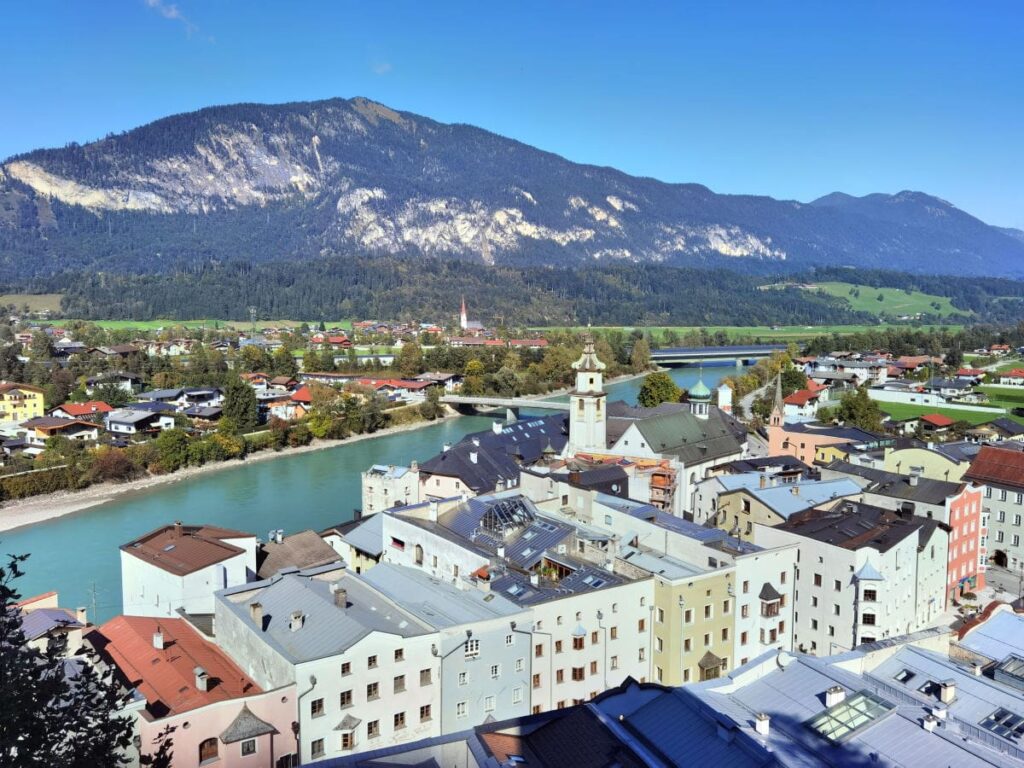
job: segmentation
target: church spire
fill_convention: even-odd
[[[461,298],[460,319],[460,328],[463,330],[467,329],[468,325],[468,316],[464,294]]]
[[[781,369],[776,378],[775,396],[769,422],[771,426],[782,426],[784,419],[784,402],[782,394]]]

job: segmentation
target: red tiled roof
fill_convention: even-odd
[[[311,393],[307,385],[304,385],[291,394],[291,401],[307,404],[311,404]]]
[[[960,368],[957,372],[957,376],[980,376],[985,374],[985,371],[983,369],[973,368]]]
[[[1024,369],[1014,369],[1010,371],[1004,372],[999,374],[1000,377],[1013,378],[1020,378],[1024,379]]]
[[[111,412],[114,409],[108,404],[101,401],[88,401],[83,403],[66,403],[57,407],[73,417],[78,417],[90,415],[97,413]]]
[[[925,414],[920,417],[920,420],[937,427],[948,427],[955,423],[953,419],[941,414]]]
[[[261,689],[218,647],[205,639],[183,619],[118,616],[88,634],[89,641],[115,664],[128,683],[139,690],[146,699],[148,711],[158,717],[180,714],[214,703],[260,693]],[[200,666],[208,675],[207,691],[197,689],[194,670]],[[163,649],[154,648],[153,635],[159,630],[163,635]]]
[[[194,526],[175,524],[161,527],[121,547],[122,551],[176,575],[185,575],[225,560],[244,552],[242,548],[226,542],[222,539],[249,538],[252,534],[211,526]]]
[[[1020,488],[1024,488],[1024,453],[988,446],[983,446],[964,475],[964,480],[971,480],[981,483],[992,483]]]
[[[801,406],[805,405],[810,401],[819,397],[820,392],[813,392],[808,389],[804,389],[795,391],[784,399],[784,403]]]

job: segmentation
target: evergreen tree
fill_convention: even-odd
[[[116,684],[110,675],[99,671],[95,654],[91,652],[66,659],[67,639],[63,634],[52,638],[44,651],[30,648],[27,644],[17,603],[21,598],[13,583],[22,574],[21,565],[28,556],[10,556],[5,567],[0,567],[0,729],[0,765],[16,768],[32,768],[57,765],[69,768],[113,768],[129,764],[125,756],[132,739],[132,720],[118,713],[124,702]]]
[[[423,372],[423,356],[422,351],[419,345],[413,342],[407,342],[402,346],[397,355],[395,362],[397,368],[403,378],[412,378]]]
[[[637,398],[638,404],[644,407],[654,407],[664,402],[678,402],[682,394],[682,390],[677,386],[668,373],[659,371],[645,377]]]
[[[258,425],[258,404],[255,391],[239,377],[232,377],[227,382],[224,392],[223,418],[231,419],[236,429],[241,432],[248,432]]]

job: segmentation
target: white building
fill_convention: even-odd
[[[570,416],[568,454],[573,455],[583,452],[606,451],[606,434],[607,403],[606,394],[603,390],[603,371],[607,366],[598,359],[595,352],[593,338],[588,335],[585,340],[584,350],[581,356],[572,366],[576,372],[576,386],[570,394]]]
[[[362,516],[368,516],[390,508],[410,505],[420,502],[420,480],[417,462],[412,462],[409,467],[390,465],[374,465],[362,473]]]
[[[245,583],[256,571],[256,540],[253,534],[211,526],[191,526],[177,522],[157,529],[121,547],[122,597],[123,612],[127,615],[174,617],[179,608],[190,614],[208,615],[214,613],[214,593],[219,590]]]
[[[253,582],[217,593],[215,623],[218,643],[264,689],[295,683],[298,690],[298,725],[301,764],[365,750],[395,745],[440,735],[439,700],[440,647],[438,631],[337,563],[303,571],[288,571],[264,581]]]
[[[944,612],[948,532],[938,521],[846,500],[829,511],[813,510],[794,516],[780,526],[755,525],[755,543],[766,546],[797,545],[793,641],[795,648],[822,656],[851,649],[861,644],[891,638],[930,626]]]

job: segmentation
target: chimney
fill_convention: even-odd
[[[173,537],[178,538],[182,537],[183,525],[181,521],[175,521],[173,525]]]
[[[762,489],[766,488],[768,483],[768,478],[766,474],[762,474],[759,480],[759,487]]]
[[[429,513],[431,521],[436,521],[438,516],[439,506],[437,500],[431,500],[429,503]]]
[[[502,431],[502,425],[498,421],[494,421],[492,425],[492,430],[495,435],[500,435]]]
[[[258,602],[250,603],[249,610],[250,608],[250,617],[255,624],[262,628],[263,613],[262,604]]]
[[[530,578],[530,584],[535,587],[539,586],[539,575],[535,573],[531,573]]]
[[[443,445],[442,451],[446,453],[447,452],[452,448],[451,443],[446,442]]]
[[[839,685],[835,685],[828,688],[826,692],[825,699],[826,707],[831,707],[843,702],[845,699],[845,689]]]
[[[152,638],[152,642],[154,649],[160,650],[164,650],[164,636],[162,632],[159,627],[153,634]]]
[[[982,676],[983,669],[983,665],[976,662],[972,664],[972,669],[974,676],[978,677]]]
[[[770,716],[764,712],[755,714],[755,732],[761,736],[766,737],[770,734]]]
[[[410,462],[409,468],[412,473],[418,473],[418,461],[414,460]]]
[[[195,680],[195,686],[197,690],[204,692],[208,691],[208,684],[209,678],[208,674],[204,668],[198,665],[194,670]]]
[[[933,715],[926,715],[923,721],[923,727],[927,732],[932,733],[935,729],[938,723],[938,719]]]
[[[948,713],[948,709],[946,705],[940,703],[932,708],[931,712],[938,720],[942,721],[947,719]]]
[[[956,698],[956,688],[955,681],[951,679],[940,682],[940,691],[939,698],[941,703],[948,705]]]
[[[479,437],[474,436],[472,439],[472,443],[475,447],[479,447],[480,444]]]
[[[294,611],[290,617],[290,622],[289,626],[291,631],[294,632],[298,631],[303,626],[304,618],[304,614],[300,611]]]
[[[88,624],[87,617],[87,609],[84,607],[78,607],[76,610],[76,620],[84,626]]]
[[[495,492],[501,492],[505,490],[505,481],[503,478],[499,478],[496,482],[495,487]]]
[[[800,488],[798,484],[793,484],[791,491],[792,495],[797,496],[799,496],[800,492]]]
[[[469,457],[470,461],[474,464],[477,464],[478,460],[478,453],[475,451],[470,451],[469,453]]]
[[[277,544],[283,544],[283,529],[278,529],[275,533],[275,540]]]
[[[503,545],[499,545],[496,550],[496,554],[498,558],[505,559],[505,548]]]
[[[347,590],[340,587],[339,585],[335,584],[333,589],[334,597],[334,603],[336,607],[343,609],[347,608]]]

